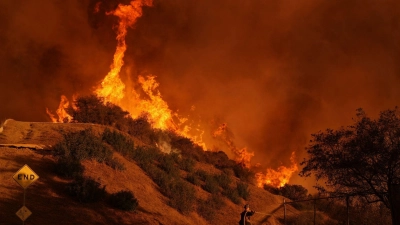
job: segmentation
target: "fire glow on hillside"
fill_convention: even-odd
[[[138,76],[137,84],[141,86],[141,91],[146,96],[141,96],[131,85],[127,85],[121,80],[120,75],[121,68],[124,64],[124,57],[127,46],[125,39],[128,29],[134,25],[138,18],[142,16],[142,7],[146,6],[150,7],[153,3],[152,0],[132,0],[129,5],[124,5],[120,4],[117,9],[106,14],[118,17],[119,21],[117,28],[117,45],[112,64],[109,72],[104,78],[99,86],[95,89],[94,93],[99,97],[103,98],[106,102],[110,102],[129,112],[132,117],[136,118],[144,113],[148,115],[148,118],[154,128],[173,131],[179,135],[189,138],[205,150],[207,150],[207,146],[203,139],[204,130],[199,128],[193,128],[190,124],[187,118],[181,116],[171,110],[166,101],[164,101],[158,89],[159,84],[154,75],[144,76]],[[288,168],[284,166],[280,166],[277,170],[267,169],[266,173],[256,173],[257,183],[260,188],[265,184],[271,185],[277,187],[281,187],[287,183],[294,172],[298,170],[293,151],[290,161],[292,165]],[[251,166],[250,162],[255,152],[248,152],[248,148],[238,148],[232,139],[227,133],[227,124],[223,123],[215,131],[211,132],[213,137],[222,141],[236,157],[235,160],[244,166],[250,168]],[[62,95],[59,107],[56,111],[57,117],[47,109],[45,110],[53,122],[68,122],[72,120],[72,116],[65,111],[70,106],[75,107],[68,100],[66,96]],[[95,5],[94,12],[98,14],[100,2]]]

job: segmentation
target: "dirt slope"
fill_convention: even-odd
[[[68,180],[59,179],[52,171],[55,160],[47,151],[36,148],[28,148],[36,145],[49,146],[56,144],[61,139],[63,132],[76,131],[91,127],[95,132],[102,132],[104,126],[89,124],[65,124],[21,122],[8,119],[0,129],[0,144],[10,144],[6,146],[0,146],[0,225],[7,224],[21,224],[21,220],[14,214],[22,207],[23,195],[23,189],[12,178],[19,168],[27,163],[41,178],[26,189],[26,206],[34,213],[26,220],[25,224],[39,224],[43,225],[58,224],[177,224],[209,224],[194,212],[188,215],[183,215],[167,204],[168,199],[159,192],[157,186],[133,161],[129,161],[116,153],[114,153],[125,165],[127,169],[123,171],[116,171],[105,165],[92,161],[84,161],[85,174],[99,181],[102,185],[106,185],[106,192],[112,193],[122,190],[131,190],[140,203],[137,212],[127,212],[111,209],[102,203],[88,204],[82,204],[65,195],[63,190]],[[248,202],[254,210],[261,212],[253,216],[253,224],[279,224],[278,219],[283,219],[282,197],[274,195],[260,188],[250,185],[251,196]],[[237,224],[243,204],[237,205],[225,198],[226,206],[218,211],[215,224]],[[196,186],[197,197],[205,198],[210,194]],[[212,170],[216,173],[220,172],[210,165],[199,165],[203,169]],[[288,206],[288,214],[297,213],[295,209]]]

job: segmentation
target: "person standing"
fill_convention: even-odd
[[[239,225],[251,225],[250,218],[253,214],[254,216],[255,211],[251,211],[248,203],[244,206],[244,210],[241,214],[241,220],[239,221]]]

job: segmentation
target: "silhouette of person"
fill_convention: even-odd
[[[253,214],[254,216],[255,211],[251,211],[248,203],[244,206],[244,210],[241,214],[241,220],[239,221],[239,225],[251,225],[250,218]]]

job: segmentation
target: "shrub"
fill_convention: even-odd
[[[175,166],[175,160],[173,156],[169,154],[165,154],[161,156],[159,162],[160,168],[164,170],[164,171],[172,176],[177,176],[179,175],[179,171],[177,166]]]
[[[144,147],[140,146],[135,148],[135,151],[134,151],[132,156],[133,158],[140,166],[145,164],[154,163],[154,161],[159,159],[162,156],[160,151],[156,148],[152,147]]]
[[[64,135],[64,140],[54,146],[53,151],[53,155],[60,157],[70,158],[73,160],[78,161],[86,159],[95,159],[100,162],[103,162],[110,159],[112,155],[112,151],[108,147],[102,143],[101,139],[95,135],[91,129],[88,129],[72,133],[68,133]]]
[[[115,158],[113,158],[111,159],[106,161],[106,164],[112,168],[116,170],[122,171],[127,169],[126,168],[125,165]]]
[[[219,189],[218,183],[213,176],[207,176],[205,180],[205,184],[203,185],[203,189],[209,192],[210,193],[216,193],[220,190]]]
[[[280,189],[273,186],[272,185],[264,184],[263,188],[269,192],[276,195],[280,195],[281,193],[280,194]]]
[[[160,188],[160,192],[170,199],[169,204],[173,207],[179,210],[180,212],[185,213],[192,211],[193,206],[195,198],[195,192],[194,187],[183,181],[177,176],[173,176],[167,173],[153,164],[143,164],[143,168],[146,172],[159,187]]]
[[[134,143],[131,139],[126,137],[122,134],[116,131],[110,131],[110,129],[106,128],[103,133],[102,136],[102,140],[103,140],[109,144],[118,152],[126,156],[130,156],[133,154],[134,148]]]
[[[148,120],[148,116],[144,114],[137,118],[128,121],[128,133],[132,136],[136,137],[146,144],[155,144],[156,138],[155,130],[152,127],[149,121]]]
[[[191,183],[197,186],[200,186],[201,181],[200,180],[197,175],[193,174],[195,173],[191,173],[187,175],[186,180]]]
[[[228,189],[224,189],[223,194],[224,195],[228,198],[234,203],[236,204],[240,204],[241,202],[238,192],[237,188],[226,188]]]
[[[194,167],[196,163],[192,158],[183,157],[180,161],[179,164],[179,168],[188,172],[192,172],[194,171]]]
[[[236,177],[237,177],[241,180],[245,182],[253,182],[254,176],[255,176],[254,172],[250,170],[251,169],[244,167],[242,164],[238,163],[240,164],[236,164],[233,168]]]
[[[200,169],[196,171],[195,174],[203,181],[205,181],[207,177],[211,176],[205,171]]]
[[[218,175],[213,176],[215,177],[215,179],[220,187],[224,189],[227,188],[229,188],[231,182],[231,178],[229,177],[230,176],[224,173],[222,173]]]
[[[114,208],[126,211],[133,211],[137,208],[138,204],[138,202],[134,195],[131,191],[127,190],[128,191],[120,191],[109,196],[108,201],[109,205]]]
[[[89,95],[91,96],[86,96],[78,97],[74,103],[76,107],[76,110],[71,108],[69,109],[69,113],[73,116],[73,121],[77,122],[88,123],[93,123],[105,125],[112,125],[114,126],[119,125],[120,126],[125,123],[125,117],[129,114],[127,111],[123,111],[120,107],[115,105],[111,103],[104,103],[103,97],[102,99],[94,95]]]
[[[167,173],[156,166],[152,164],[146,164],[143,168],[149,176],[160,188],[160,190],[163,194],[168,195],[169,195],[169,185],[173,178],[168,174]]]
[[[215,167],[220,169],[227,168],[232,168],[235,164],[235,162],[234,161],[229,159],[225,152],[221,151],[215,152],[217,151],[208,151],[203,153],[205,154],[207,163],[214,165]]]
[[[178,149],[184,157],[191,158],[196,160],[200,162],[205,162],[205,151],[199,146],[193,143],[193,141],[188,138],[176,135],[176,134],[171,133],[170,135],[171,139],[171,147],[175,149]]]
[[[80,162],[76,160],[69,158],[68,158],[63,157],[58,159],[56,164],[55,167],[55,171],[59,176],[67,178],[77,178],[82,176],[83,174],[84,169]]]
[[[248,200],[249,195],[250,197],[250,192],[248,188],[248,184],[247,183],[239,182],[238,184],[237,182],[237,187],[238,195],[244,199],[244,200]]]
[[[180,211],[180,212],[185,214],[190,212],[194,209],[193,208],[195,201],[195,190],[193,186],[184,181],[178,180],[170,183],[169,187],[169,191],[170,205]]]
[[[282,195],[294,201],[299,200],[305,199],[307,198],[308,190],[302,186],[300,185],[295,185],[285,184],[285,186],[281,187],[280,190],[281,195]]]
[[[86,203],[91,202],[96,202],[103,199],[104,198],[106,193],[105,191],[105,187],[101,188],[100,187],[100,183],[97,182],[90,178],[82,177],[77,179],[73,182],[67,185],[67,192],[70,196],[75,197],[78,201]]]

